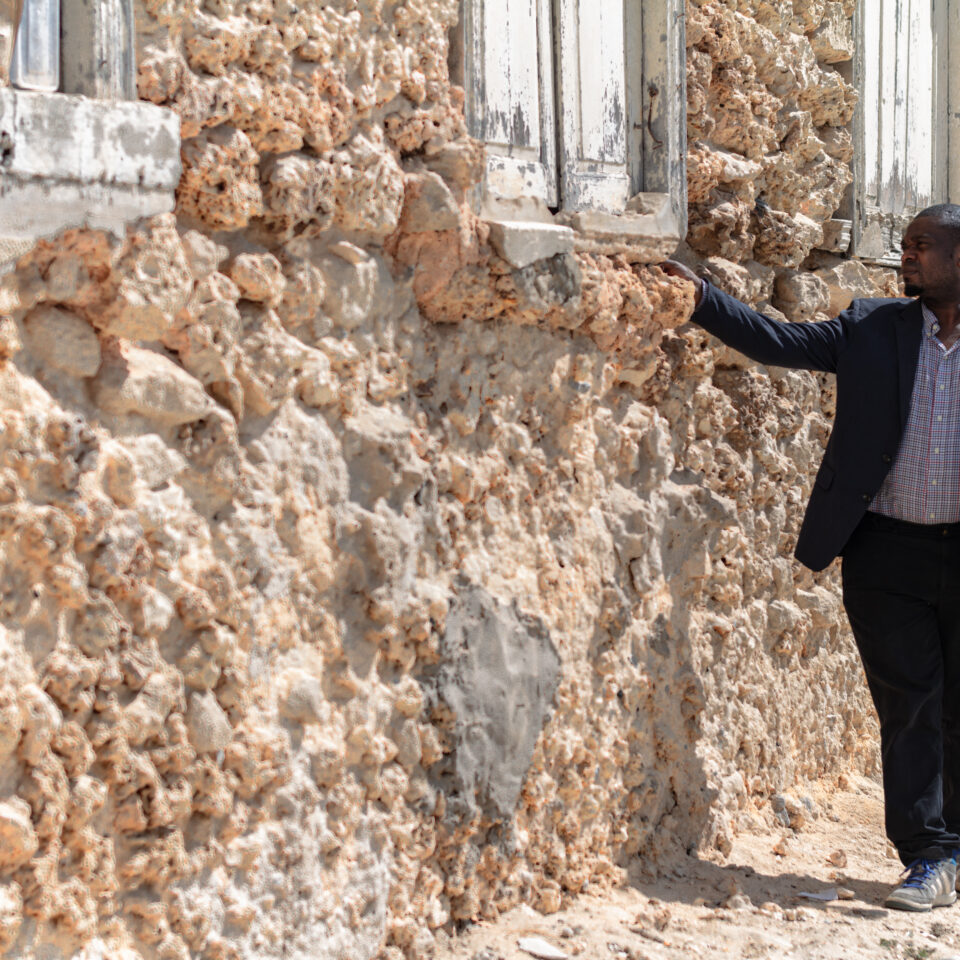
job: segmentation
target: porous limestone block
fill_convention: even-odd
[[[31,809],[28,803],[17,797],[0,802],[0,864],[5,868],[17,867],[29,860],[38,849],[39,842],[31,820]]]
[[[230,270],[230,277],[236,284],[242,297],[274,306],[280,302],[286,283],[280,262],[271,254],[242,254],[233,261]]]
[[[182,455],[170,447],[156,434],[143,434],[126,440],[124,446],[131,456],[137,477],[148,489],[155,490],[165,486],[186,468],[187,464]]]
[[[21,928],[23,919],[23,903],[20,885],[14,882],[0,886],[0,951],[7,952],[16,940]]]
[[[94,324],[101,332],[110,336],[151,342],[161,338],[181,309],[187,304],[194,286],[192,273],[172,215],[165,214],[152,219],[148,237],[134,243],[117,265],[120,282],[115,298],[109,306],[91,317]]]
[[[830,294],[827,284],[819,277],[813,273],[781,270],[775,283],[776,298],[773,304],[792,321],[804,321],[813,319],[816,314],[825,312],[830,306]]]
[[[400,229],[407,233],[454,230],[459,227],[460,211],[451,190],[438,174],[431,172],[419,174],[408,174],[405,179],[404,203],[401,214]]]
[[[169,675],[158,672],[150,674],[134,700],[125,708],[124,717],[129,739],[132,744],[139,744],[159,732],[178,699],[177,687]]]
[[[226,748],[232,737],[232,729],[228,718],[213,693],[209,691],[205,693],[191,693],[187,716],[187,727],[191,744],[198,753],[213,753]]]
[[[210,411],[214,403],[197,380],[172,361],[159,353],[126,344],[107,354],[94,384],[94,392],[98,405],[109,413],[138,415],[161,424],[171,426],[198,420]]]
[[[383,261],[350,243],[340,242],[331,249],[331,254],[318,259],[316,265],[322,273],[325,281],[325,295],[322,309],[344,330],[356,329],[367,320],[387,312],[392,292],[392,284]]]
[[[35,684],[29,683],[20,690],[23,719],[23,734],[19,749],[20,756],[28,763],[37,764],[61,726],[63,718],[53,699]]]
[[[853,59],[855,45],[851,20],[845,13],[842,3],[837,0],[832,0],[825,4],[824,15],[818,27],[810,37],[811,44],[819,62],[832,64]]]
[[[298,669],[289,671],[287,675],[281,678],[279,706],[281,715],[288,719],[301,724],[314,723],[324,720],[327,713],[321,678],[305,670]]]
[[[819,245],[818,249],[839,254],[845,253],[849,248],[851,240],[852,221],[843,219],[831,219],[823,222],[823,240]]]
[[[31,348],[41,361],[72,376],[87,378],[95,376],[101,364],[101,351],[98,337],[89,323],[74,314],[53,306],[44,305],[32,312],[26,320],[26,330]]]
[[[815,275],[825,283],[829,296],[829,313],[834,316],[846,309],[855,298],[878,296],[876,271],[872,272],[860,262],[853,260],[844,260],[831,267],[818,269]],[[883,274],[892,275],[893,271],[884,270]]]

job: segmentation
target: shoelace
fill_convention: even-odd
[[[936,871],[939,861],[935,860],[919,859],[914,861],[906,867],[901,876],[908,875],[901,886],[906,887],[921,888],[927,884],[933,877]]]

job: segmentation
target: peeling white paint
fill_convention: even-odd
[[[855,20],[856,47],[855,82],[861,96],[855,127],[855,157],[854,252],[863,258],[898,262],[900,234],[919,209],[947,198],[947,147],[946,124],[939,122],[947,107],[948,36],[946,6],[933,0],[873,0],[868,11],[862,4]]]
[[[568,211],[593,210],[620,215],[628,209],[630,198],[642,192],[669,194],[677,223],[686,223],[685,132],[683,114],[685,98],[685,52],[683,0],[520,0],[465,0],[459,57],[470,133],[487,144],[486,197],[514,199],[526,198]]]
[[[522,182],[530,197],[552,206],[558,203],[555,115],[550,0],[464,0],[462,51],[467,120],[471,135],[487,144],[488,163],[487,190],[500,197],[516,196],[517,185]]]

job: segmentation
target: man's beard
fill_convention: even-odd
[[[906,296],[911,297],[920,296],[923,292],[922,287],[915,283],[908,283],[910,282],[904,284],[904,292]]]

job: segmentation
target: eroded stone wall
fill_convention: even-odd
[[[550,912],[565,895],[615,882],[690,848],[721,856],[738,824],[770,813],[770,796],[875,763],[875,732],[839,603],[836,570],[813,576],[789,557],[833,407],[828,378],[755,368],[690,325],[691,291],[627,256],[563,255],[516,271],[495,255],[465,198],[481,173],[481,151],[465,137],[461,93],[447,81],[447,38],[457,19],[456,0],[142,0],[138,14],[139,95],[180,113],[184,140],[177,213],[134,228],[124,241],[82,230],[37,245],[0,286],[0,552],[2,684],[0,688],[0,947],[34,957],[216,958],[421,956],[457,923],[525,902]],[[691,230],[681,256],[703,263],[723,288],[795,320],[817,319],[854,292],[892,291],[894,276],[815,251],[849,181],[851,89],[832,65],[849,58],[851,2],[720,0],[688,4]]]

